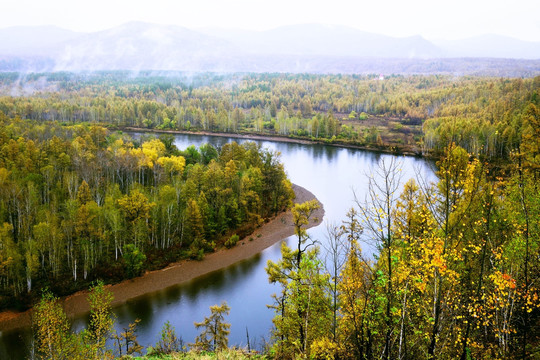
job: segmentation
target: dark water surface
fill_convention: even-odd
[[[249,333],[251,347],[260,348],[263,339],[269,342],[273,313],[266,305],[272,302],[271,295],[278,289],[269,283],[264,269],[268,260],[278,261],[281,247],[278,243],[252,258],[194,280],[188,283],[145,295],[114,308],[117,330],[127,326],[137,318],[141,319],[137,332],[139,343],[145,347],[157,343],[161,327],[169,320],[185,343],[193,342],[197,333],[193,323],[209,315],[209,306],[226,301],[231,308],[230,315],[225,319],[232,324],[229,344],[243,346],[247,345],[246,328]],[[322,242],[326,241],[326,223],[339,224],[354,204],[353,190],[358,198],[363,199],[367,186],[367,174],[383,159],[389,160],[393,155],[319,145],[306,145],[282,142],[254,141],[264,147],[279,151],[287,173],[291,181],[311,191],[325,207],[325,218],[323,224],[309,231],[311,237]],[[27,359],[31,353],[31,330],[27,329],[0,334],[0,359]],[[430,179],[434,178],[432,162],[412,157],[399,157],[403,182],[419,174]],[[175,145],[181,150],[191,145],[199,146],[207,142],[218,147],[231,141],[244,142],[248,140],[223,137],[192,135],[176,135]],[[87,315],[72,320],[74,330],[82,329],[86,324]],[[374,250],[364,243],[364,253],[370,253]]]

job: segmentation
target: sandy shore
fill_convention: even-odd
[[[127,301],[145,294],[161,290],[171,286],[187,282],[198,277],[234,264],[239,261],[247,259],[259,253],[270,246],[294,234],[291,211],[288,211],[279,215],[263,225],[247,238],[243,239],[232,249],[225,249],[206,255],[202,261],[195,261],[187,260],[172,264],[163,269],[145,273],[143,276],[106,287],[114,294],[113,306],[118,305]],[[32,310],[20,313],[9,311],[0,313],[0,331],[7,331],[30,326]],[[71,318],[89,312],[89,305],[87,299],[87,291],[82,291],[62,299],[63,305],[67,315]],[[304,188],[296,185],[292,185],[296,196],[295,203],[301,203],[316,198],[313,194]],[[321,208],[314,213],[308,227],[313,227],[321,223],[324,215],[324,210],[321,203]],[[253,238],[252,242],[248,238]]]

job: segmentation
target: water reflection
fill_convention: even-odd
[[[138,334],[139,343],[144,346],[155,344],[164,323],[169,320],[186,343],[193,342],[197,333],[192,322],[201,321],[209,314],[209,306],[226,301],[232,309],[227,319],[231,324],[230,345],[246,345],[246,327],[252,339],[268,338],[273,314],[266,306],[272,302],[271,295],[278,289],[269,283],[264,268],[268,260],[278,261],[280,254],[280,244],[276,244],[255,257],[199,278],[181,286],[174,286],[155,293],[145,295],[114,308],[117,319],[117,327],[119,331],[137,318],[141,319]],[[307,145],[256,140],[257,144],[280,152],[287,173],[291,181],[310,190],[325,206],[325,222],[339,224],[349,209],[354,205],[352,189],[361,200],[365,196],[367,185],[366,173],[382,159],[390,159],[392,155],[318,145]],[[24,358],[18,350],[24,348],[29,351],[29,331],[3,335],[0,340],[0,359],[17,359]],[[232,138],[192,135],[177,135],[174,144],[181,150],[191,145],[200,146],[206,142],[218,147],[233,141],[241,143],[249,140]],[[420,171],[427,179],[434,176],[429,162],[411,157],[398,157],[402,163],[403,183]],[[322,242],[326,241],[326,225],[309,230],[310,237]],[[81,329],[87,321],[86,315],[75,320],[75,328]],[[363,252],[368,254],[373,251],[369,244],[363,244]],[[8,356],[11,350],[15,356]]]
[[[23,359],[27,358],[31,352],[32,346],[32,334],[31,329],[22,329],[9,332],[1,333],[0,350],[0,359]]]

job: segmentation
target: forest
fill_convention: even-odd
[[[221,243],[225,245],[291,204],[291,187],[276,154],[252,145],[228,144],[219,149],[208,146],[177,151],[168,135],[133,140],[117,130],[127,127],[172,130],[268,134],[397,152],[411,150],[437,159],[436,181],[400,179],[399,160],[380,161],[370,176],[367,199],[358,199],[341,224],[328,227],[328,239],[323,247],[303,229],[318,203],[295,204],[292,208],[296,239],[290,246],[282,243],[281,260],[266,264],[268,279],[279,289],[268,303],[275,311],[271,340],[262,351],[264,357],[280,359],[532,359],[540,357],[540,189],[540,79],[505,79],[439,76],[365,76],[260,74],[182,74],[175,78],[148,75],[131,78],[127,73],[74,74],[58,73],[29,75],[5,74],[1,75],[0,122],[1,262],[2,295],[5,303],[39,285],[60,294],[54,284],[83,284],[108,276],[104,263],[123,277],[135,276],[166,253],[197,258]],[[132,342],[137,323],[120,334],[113,332],[108,295],[98,284],[90,292],[102,300],[93,302],[91,327],[79,334],[72,334],[54,296],[46,291],[37,308],[52,319],[37,324],[36,350],[45,358],[112,358],[123,353],[105,346],[107,337]],[[213,306],[212,316],[199,324],[204,331],[190,348],[213,352],[227,349],[226,304]],[[167,354],[172,347],[179,357],[186,355],[170,325],[164,324],[160,342],[150,353]],[[365,255],[361,249],[367,242],[378,250],[374,256]],[[206,341],[212,323],[215,330]]]
[[[357,199],[341,225],[328,226],[328,244],[319,248],[299,225],[296,246],[282,245],[282,261],[268,263],[266,268],[270,281],[279,285],[280,291],[274,295],[273,343],[267,353],[273,358],[358,359],[535,359],[540,351],[540,303],[538,282],[540,278],[540,205],[537,158],[517,151],[511,172],[505,177],[493,177],[487,165],[454,144],[450,144],[438,164],[437,181],[431,182],[410,180],[401,188],[399,160],[381,161],[370,178],[367,199]],[[306,203],[294,209],[298,225],[303,223],[314,205]],[[376,244],[377,254],[373,258],[362,253],[362,244]],[[538,146],[538,137],[522,141],[522,146]],[[535,110],[536,121],[540,114]]]
[[[519,153],[509,177],[493,179],[487,167],[460,147],[450,144],[438,164],[437,179],[434,183],[410,181],[400,188],[399,160],[381,161],[370,179],[367,201],[358,200],[340,225],[328,226],[328,243],[321,247],[309,236],[304,227],[319,204],[315,201],[294,205],[292,209],[296,239],[290,246],[282,242],[280,261],[268,261],[266,268],[269,281],[277,284],[278,291],[269,305],[275,310],[271,341],[259,352],[243,349],[228,348],[229,325],[225,318],[230,309],[225,303],[211,307],[211,316],[194,326],[203,329],[188,351],[172,326],[165,322],[155,345],[146,349],[148,359],[166,358],[171,359],[223,358],[330,359],[535,359],[540,348],[540,304],[538,283],[540,278],[540,199],[538,195],[538,167],[529,156]],[[46,294],[39,304],[39,318],[51,319],[37,325],[37,346],[45,358],[96,358],[111,358],[127,354],[134,356],[143,351],[136,341],[136,321],[120,333],[113,331],[110,299],[92,302],[91,327],[79,333],[69,333],[66,318],[55,298]],[[126,340],[125,350],[105,347],[105,338]],[[363,255],[362,244],[367,242],[377,245],[378,254],[373,257]],[[97,285],[92,288],[90,299],[107,291]]]
[[[507,161],[522,134],[532,131],[520,120],[530,101],[537,102],[540,77],[526,78],[455,77],[448,75],[392,75],[388,76],[370,75],[256,74],[179,73],[125,72],[118,71],[86,73],[0,74],[0,112],[11,118],[57,121],[64,123],[87,122],[121,128],[128,127],[167,130],[200,131],[273,135],[337,144],[440,157],[450,141],[455,143],[474,155],[492,161],[503,158]]]
[[[253,143],[224,145],[219,151],[209,144],[180,151],[175,147],[171,136],[135,140],[123,133],[111,132],[97,125],[67,125],[8,119],[0,117],[0,260],[0,298],[2,307],[11,306],[27,307],[43,288],[48,288],[56,294],[68,294],[87,286],[96,279],[115,281],[141,274],[144,270],[159,268],[181,258],[202,258],[205,252],[212,251],[218,246],[233,246],[239,237],[244,237],[270,217],[289,207],[293,193],[277,154],[260,148]]]

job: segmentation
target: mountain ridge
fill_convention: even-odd
[[[363,31],[342,25],[304,24],[283,26],[263,31],[228,29],[192,29],[175,25],[163,25],[134,21],[113,28],[87,33],[79,33],[52,26],[0,28],[0,71],[82,71],[105,70],[167,70],[230,72],[279,72],[356,73],[377,72],[418,73],[418,64],[423,64],[425,70],[419,69],[420,73],[433,71],[437,73],[474,73],[472,62],[479,62],[493,69],[492,73],[496,76],[503,63],[513,63],[510,56],[530,60],[520,62],[517,69],[528,76],[540,73],[540,42],[528,42],[496,35],[470,38],[462,41],[429,41],[419,35],[398,38]],[[493,59],[465,60],[467,69],[463,71],[463,60],[474,57]],[[460,65],[448,65],[455,61]],[[505,69],[511,71],[507,64]]]

